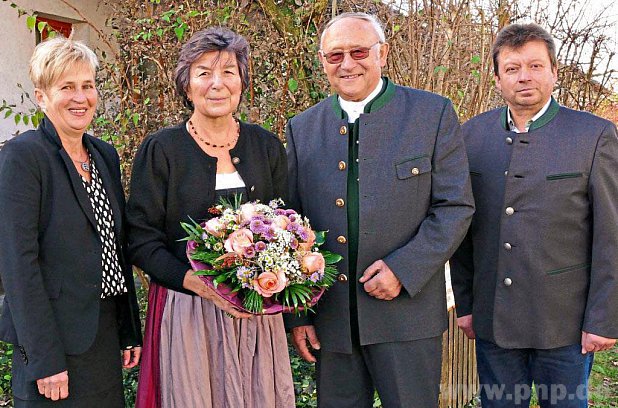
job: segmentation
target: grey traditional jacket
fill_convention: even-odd
[[[497,109],[478,116],[462,126],[469,158],[472,184],[477,210],[466,239],[452,260],[452,275],[458,315],[462,316],[472,314],[476,335],[506,348],[553,348],[580,343],[582,330],[611,338],[618,337],[618,141],[615,125],[610,122],[587,113],[567,109],[552,101],[547,112],[531,125],[529,132],[518,134],[508,130],[506,124],[506,108]]]
[[[361,345],[434,337],[442,333],[446,327],[444,265],[464,237],[474,210],[465,151],[456,114],[448,100],[435,94],[394,85],[389,81],[386,90],[371,105],[370,111],[361,115],[355,128],[358,134],[358,203],[347,203],[348,141],[348,123],[335,94],[290,120],[287,129],[287,146],[291,204],[310,219],[315,230],[328,230],[325,248],[345,256],[338,266],[340,279],[322,298],[311,321],[299,319],[292,324],[315,324],[323,349],[336,352],[352,352],[350,321],[349,279],[356,283],[356,299],[360,340]],[[402,293],[392,301],[378,300],[366,294],[358,280],[368,266],[378,259],[383,259],[403,283]],[[358,205],[358,247],[356,276],[350,276],[347,255],[348,205]]]

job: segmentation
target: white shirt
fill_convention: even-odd
[[[216,173],[216,185],[215,189],[218,190],[245,187],[245,183],[237,171],[232,173]]]
[[[354,123],[358,118],[364,111],[365,106],[379,94],[382,88],[383,84],[383,79],[380,79],[376,87],[366,98],[361,101],[356,102],[354,101],[347,101],[339,96],[339,102],[342,109],[347,114],[349,123]]]
[[[532,123],[541,117],[548,109],[551,102],[551,97],[541,110],[526,123],[524,131],[520,131],[515,125],[510,112],[510,108],[507,108],[507,122],[509,127],[512,132],[519,133],[527,133]]]

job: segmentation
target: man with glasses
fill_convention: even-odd
[[[325,248],[344,256],[338,267],[338,282],[325,293],[313,315],[287,318],[288,327],[292,328],[292,341],[301,356],[309,361],[317,361],[318,406],[323,407],[373,407],[374,388],[378,392],[384,407],[416,407],[429,408],[438,406],[442,335],[447,325],[444,274],[444,264],[464,237],[474,210],[464,146],[460,135],[457,117],[449,101],[437,95],[396,85],[380,75],[390,50],[379,22],[374,16],[362,13],[344,13],[330,21],[322,34],[319,58],[335,94],[290,120],[287,131],[291,205],[310,218],[316,230],[329,230]]]

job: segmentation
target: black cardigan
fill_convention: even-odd
[[[186,129],[186,121],[178,125],[160,130],[145,139],[136,156],[133,166],[130,197],[128,201],[129,247],[131,261],[150,275],[153,280],[168,288],[186,293],[182,286],[186,272],[190,267],[185,253],[186,241],[177,241],[187,235],[180,225],[180,221],[189,221],[189,217],[198,222],[208,218],[207,210],[215,203],[215,188],[217,159],[206,154],[193,139]],[[287,189],[287,167],[285,149],[275,135],[256,125],[241,122],[239,138],[235,147],[230,152],[237,170],[247,186],[249,200],[259,200],[266,203],[273,198],[285,198]]]

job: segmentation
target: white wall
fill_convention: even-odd
[[[3,98],[10,104],[21,104],[21,97],[22,91],[17,87],[18,83],[22,84],[24,89],[33,99],[33,88],[28,76],[28,63],[35,46],[35,33],[29,31],[26,25],[26,16],[18,17],[17,11],[9,6],[9,2],[0,2],[0,15],[2,19],[0,26],[0,54],[0,103]],[[12,0],[28,12],[36,11],[41,16],[74,23],[75,32],[74,38],[83,41],[92,48],[105,50],[108,56],[112,54],[93,28],[88,25],[80,15],[59,0]],[[86,19],[107,35],[109,31],[105,26],[105,22],[109,14],[108,8],[99,0],[68,0],[76,6]],[[16,126],[12,117],[4,120],[4,111],[0,116],[0,141],[13,137],[17,131],[23,131],[29,129],[23,125]],[[29,101],[25,101],[23,112],[33,106]]]

